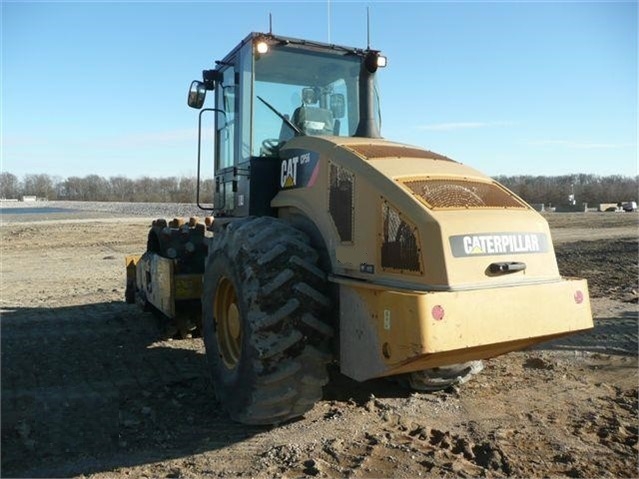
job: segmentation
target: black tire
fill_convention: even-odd
[[[211,244],[204,276],[202,302],[203,335],[215,390],[218,399],[231,418],[245,424],[257,425],[276,424],[303,415],[322,397],[322,388],[328,381],[326,366],[331,357],[329,345],[333,330],[325,320],[331,305],[326,295],[326,275],[316,264],[319,255],[309,244],[308,236],[282,221],[268,217],[235,220],[222,232],[216,232]]]
[[[453,386],[462,384],[466,382],[474,375],[483,370],[483,361],[471,361],[469,362],[456,364],[448,366],[432,368],[407,374],[399,378],[400,384],[417,391],[428,392],[441,391]]]

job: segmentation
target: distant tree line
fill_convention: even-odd
[[[144,177],[133,180],[123,176],[114,176],[107,178],[96,175],[90,175],[83,177],[72,176],[65,179],[44,174],[29,174],[20,179],[15,175],[3,171],[0,175],[0,198],[20,198],[24,196],[34,196],[51,200],[138,202],[160,202],[195,203],[196,179],[192,177],[178,177],[158,178]],[[601,203],[615,203],[623,201],[636,201],[639,189],[639,176],[631,177],[617,175],[605,176],[585,174],[558,176],[499,176],[494,178],[529,203],[542,203],[546,205],[560,205],[567,204],[569,195],[573,195],[577,204],[586,203],[593,205]],[[205,201],[212,199],[214,186],[213,180],[209,179],[201,182],[201,198]]]
[[[88,201],[193,203],[196,203],[196,177],[180,177],[158,178],[144,177],[133,180],[123,176],[114,176],[107,178],[96,175],[90,175],[83,177],[72,176],[65,179],[44,174],[27,174],[21,180],[11,173],[3,172],[0,176],[0,198],[14,198],[19,199],[24,196],[35,196],[42,199],[55,200]],[[201,199],[206,202],[211,201],[213,195],[214,181],[209,179],[200,182]]]
[[[551,205],[555,206],[568,204],[569,195],[574,195],[575,202],[579,205],[586,203],[593,206],[602,203],[614,203],[630,201],[636,201],[639,193],[639,176],[632,177],[619,175],[601,176],[589,174],[577,174],[573,175],[553,176],[499,176],[494,178],[529,203]]]

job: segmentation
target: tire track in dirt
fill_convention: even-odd
[[[295,444],[279,444],[268,448],[259,456],[256,469],[264,473],[261,477],[275,476],[283,474],[293,477],[307,476],[326,477],[388,477],[390,470],[393,477],[508,477],[513,473],[512,460],[494,442],[484,439],[474,440],[470,435],[455,433],[409,420],[405,420],[400,409],[378,398],[371,398],[365,405],[353,407],[347,406],[344,414],[344,405],[336,405],[326,413],[333,420],[346,419],[362,413],[359,409],[367,412],[369,426],[363,431],[356,430],[348,437],[323,437],[318,444],[303,446]]]

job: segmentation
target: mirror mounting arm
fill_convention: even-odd
[[[217,83],[221,82],[223,78],[222,72],[215,70],[203,70],[202,74],[203,80],[206,90],[214,90]]]

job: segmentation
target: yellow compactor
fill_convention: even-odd
[[[359,381],[394,376],[417,390],[441,389],[462,382],[481,369],[481,360],[593,327],[586,280],[560,277],[547,222],[520,198],[484,174],[435,152],[382,139],[375,73],[387,63],[379,51],[338,46],[253,32],[189,89],[188,105],[200,109],[200,138],[206,137],[203,125],[209,120],[214,140],[215,196],[206,223],[156,220],[149,233],[147,253],[127,258],[127,299],[176,320],[182,333],[201,329],[217,397],[233,419],[249,424],[275,424],[304,414],[321,398],[329,361],[338,361],[342,373]],[[202,108],[208,91],[214,94],[214,107]]]

